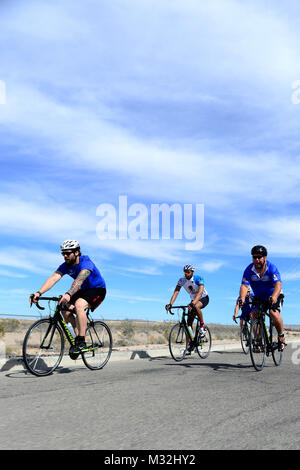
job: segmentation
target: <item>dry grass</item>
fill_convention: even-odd
[[[109,326],[112,332],[114,348],[138,347],[141,348],[149,346],[149,347],[168,345],[168,339],[170,331],[175,322],[168,321],[164,322],[134,321],[136,320],[109,321],[105,321]],[[0,340],[5,342],[6,356],[20,356],[22,353],[22,347],[23,339],[27,330],[34,320],[0,319]],[[238,325],[208,324],[212,335],[213,342],[228,342],[230,343],[239,341],[239,336],[240,330]],[[299,336],[299,331],[293,330],[287,333],[289,337]]]

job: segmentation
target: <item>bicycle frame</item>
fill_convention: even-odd
[[[194,313],[188,311],[188,306],[172,306],[169,311],[173,316],[172,310],[175,309],[181,309],[182,311],[182,317],[180,321],[180,323],[184,328],[188,335],[192,343],[196,343],[197,338],[198,338],[200,327],[200,323],[198,318],[196,315],[196,320],[197,320],[196,324],[196,328],[194,336],[192,336],[192,335],[189,328],[188,329],[188,324],[186,319],[190,316],[194,316]]]
[[[272,335],[272,320],[269,313],[265,312],[267,308],[263,300],[259,302],[257,300],[257,303],[253,302],[253,305],[258,307],[258,309],[257,320],[261,320],[263,325],[265,335],[267,342],[267,354],[272,351],[272,344],[270,336]],[[266,322],[266,316],[269,317],[270,323],[269,328],[267,327]]]
[[[41,348],[46,348],[43,344],[46,339],[47,338],[50,331],[52,330],[52,334],[50,339],[48,348],[50,347],[54,332],[53,325],[57,324],[58,323],[61,327],[64,334],[71,346],[75,345],[75,340],[72,335],[63,317],[61,312],[62,308],[60,305],[57,305],[54,314],[49,316],[50,322],[48,330],[41,345]],[[61,299],[58,297],[40,297],[41,300],[56,301],[58,302]],[[45,308],[40,306],[37,302],[37,306],[40,310],[44,310]]]
[[[75,346],[75,339],[72,335],[61,313],[63,309],[60,305],[57,305],[54,314],[49,316],[50,323],[47,331],[40,347],[46,349],[50,348],[51,343],[54,333],[53,325],[58,324],[61,326],[63,332],[65,337],[71,346]],[[56,301],[57,303],[61,297],[40,297],[39,301],[40,300]],[[88,325],[92,328],[95,322],[89,317],[89,309],[87,309]],[[52,332],[48,347],[44,346],[44,342],[48,336],[48,334],[52,329]],[[45,308],[40,306],[38,302],[36,305],[40,310],[44,310]],[[97,347],[92,347],[87,350],[91,351],[98,349],[98,345]],[[102,341],[98,338],[100,345]],[[97,333],[96,334],[98,337]]]
[[[174,307],[172,306],[169,311],[171,315],[174,315],[174,312],[171,311],[174,309],[182,309],[182,316],[180,322],[181,325],[184,326],[185,329],[187,333],[191,340],[193,340],[194,339],[191,334],[187,326],[187,322],[185,317],[188,317],[190,314],[190,312],[187,312],[188,308],[187,306],[176,306]]]

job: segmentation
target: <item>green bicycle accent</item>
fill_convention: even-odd
[[[68,328],[66,323],[65,320],[61,320],[63,321],[61,322],[65,332],[66,333],[68,337],[71,342],[72,345],[75,345],[75,341],[69,329]]]

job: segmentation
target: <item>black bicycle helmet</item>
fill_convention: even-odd
[[[264,246],[260,245],[257,245],[253,247],[251,251],[251,255],[258,255],[267,256],[267,250]]]

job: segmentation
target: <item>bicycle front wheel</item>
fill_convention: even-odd
[[[176,323],[172,328],[170,332],[169,339],[169,348],[172,358],[176,361],[182,361],[186,355],[187,349],[187,336],[185,328],[181,323]]]
[[[275,365],[278,366],[281,364],[283,355],[283,351],[278,349],[278,333],[275,327],[271,321],[270,328],[270,338],[272,357]]]
[[[196,348],[198,355],[203,359],[207,358],[208,357],[210,353],[212,340],[211,339],[211,335],[210,331],[208,327],[205,327],[204,336],[200,336],[200,332],[199,334],[197,343]]]
[[[43,319],[37,321],[30,327],[25,336],[23,343],[23,361],[28,371],[34,375],[39,376],[46,376],[51,374],[59,365],[62,359],[64,350],[64,337],[60,327],[49,319]]]
[[[86,332],[86,342],[87,346],[90,350],[82,354],[82,358],[84,363],[89,369],[94,370],[98,370],[103,368],[109,360],[112,350],[112,335],[108,325],[101,321],[92,321],[88,326]]]
[[[245,355],[246,353],[246,356],[249,352],[249,328],[247,324],[246,324],[241,328],[240,333],[240,337],[242,349]]]
[[[250,334],[250,354],[252,363],[254,367],[257,371],[261,371],[265,365],[266,357],[266,337],[263,322],[259,320],[255,320],[251,325]]]

